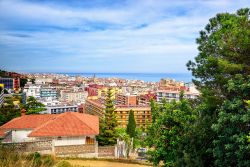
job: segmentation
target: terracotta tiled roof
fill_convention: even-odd
[[[29,137],[39,137],[68,136],[76,136],[91,135],[95,135],[99,134],[99,121],[97,116],[73,112],[67,112],[56,116],[58,117],[54,119],[49,121],[33,130],[29,135]]]
[[[0,129],[8,130],[9,129],[34,129],[40,126],[50,120],[54,119],[56,116],[57,115],[46,114],[42,115],[43,114],[39,115],[26,115],[16,118],[13,119],[0,127]]]
[[[5,135],[5,131],[1,129],[0,130],[0,138],[4,137]]]

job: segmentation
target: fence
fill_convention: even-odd
[[[98,157],[115,157],[116,155],[116,146],[99,146],[98,149]]]

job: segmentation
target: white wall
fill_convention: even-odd
[[[54,141],[54,145],[56,146],[71,145],[76,145],[85,144],[86,140],[86,137],[84,136],[80,136],[82,137],[62,137],[61,139],[55,138]]]
[[[27,136],[29,135],[27,134],[31,133],[32,130],[12,130],[11,134],[12,132],[12,142],[21,142],[33,140]]]

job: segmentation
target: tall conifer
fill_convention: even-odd
[[[135,132],[136,134],[135,128],[136,130],[136,124],[134,116],[134,111],[132,110],[130,110],[129,115],[129,117],[126,131],[128,135],[132,138],[133,137],[135,137]]]
[[[116,129],[118,125],[115,112],[115,109],[112,98],[112,94],[111,89],[109,89],[106,96],[105,109],[104,117],[100,119],[100,133],[97,138],[99,145],[115,145],[117,141],[117,137],[118,137]]]

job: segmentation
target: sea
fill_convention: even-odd
[[[70,76],[76,76],[91,77],[96,76],[94,77],[101,78],[119,78],[133,80],[142,80],[148,82],[157,82],[161,80],[159,79],[173,79],[177,81],[182,81],[186,83],[191,82],[192,82],[192,77],[191,73],[60,73],[62,74],[66,74]]]

